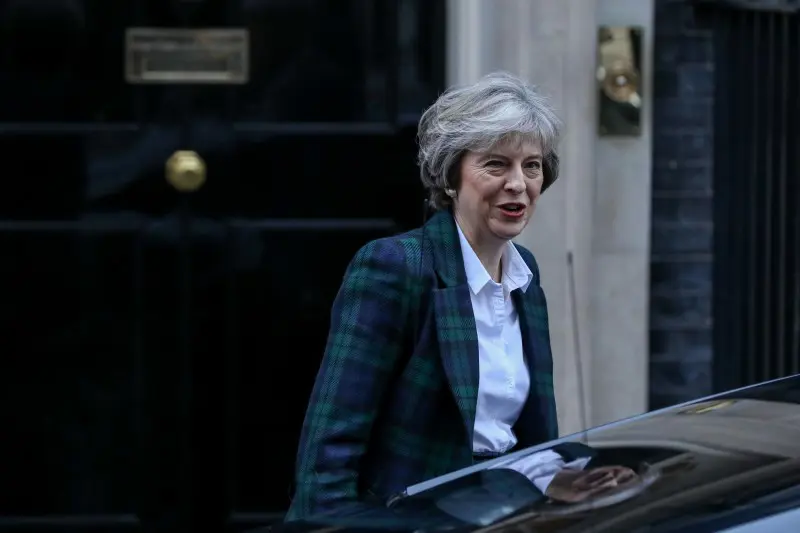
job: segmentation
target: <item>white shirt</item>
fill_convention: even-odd
[[[477,332],[480,376],[473,441],[473,450],[476,454],[503,453],[515,446],[517,441],[512,429],[527,399],[530,388],[530,378],[524,356],[519,318],[511,298],[511,292],[519,287],[524,292],[534,276],[512,243],[508,243],[502,255],[502,274],[501,283],[495,282],[480,261],[459,226],[458,230],[467,280]]]
[[[479,359],[479,384],[473,440],[473,450],[475,454],[504,453],[516,445],[517,439],[512,429],[527,399],[530,389],[530,377],[524,355],[519,317],[511,299],[511,291],[519,289],[525,293],[533,278],[533,274],[513,244],[508,242],[502,256],[502,270],[501,283],[494,282],[467,240],[461,228],[457,225],[471,302],[477,330]],[[584,469],[589,459],[579,459],[566,465],[560,454],[547,450],[498,466],[516,470],[527,477],[544,493],[557,472],[564,468]]]

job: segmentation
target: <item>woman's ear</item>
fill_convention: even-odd
[[[543,161],[543,185],[541,190],[543,192],[555,182],[559,175],[560,160],[558,154],[554,151],[552,151],[546,155]]]

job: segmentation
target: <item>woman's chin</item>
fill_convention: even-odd
[[[522,233],[527,224],[527,217],[521,217],[518,221],[496,220],[492,221],[492,233],[502,240],[509,240],[515,238]]]

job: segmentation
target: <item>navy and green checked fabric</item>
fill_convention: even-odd
[[[343,282],[333,305],[329,337],[303,425],[297,459],[295,495],[286,520],[306,518],[314,514],[334,512],[359,501],[382,501],[414,484],[473,464],[472,441],[479,376],[477,334],[456,226],[451,214],[443,210],[432,217],[425,226],[404,234],[372,241],[358,251],[345,273]],[[558,433],[553,386],[552,363],[545,296],[539,285],[538,267],[531,252],[516,246],[535,276],[527,291],[515,290],[512,295],[519,315],[524,348],[531,375],[531,392],[515,428],[520,447],[530,446],[556,438]]]

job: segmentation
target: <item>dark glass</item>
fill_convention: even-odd
[[[468,475],[446,485],[405,499],[390,507],[377,504],[355,503],[343,506],[333,512],[312,517],[307,520],[288,523],[273,528],[274,533],[286,533],[305,531],[323,531],[331,527],[342,528],[346,531],[472,531],[488,525],[494,524],[544,500],[542,494],[522,475],[510,469],[493,469],[481,471]]]
[[[756,387],[749,387],[733,391],[720,396],[720,398],[733,400],[740,399],[750,399],[764,401],[800,404],[800,378],[796,377],[789,378],[776,380]]]
[[[639,477],[629,484],[593,496],[580,503],[555,503],[544,497],[529,480],[505,467],[491,470],[492,462],[485,463],[484,469],[436,485],[433,479],[428,489],[395,501],[389,509],[365,503],[306,520],[307,527],[340,526],[379,530],[456,528],[471,525],[494,525],[501,529],[508,519],[530,531],[581,531],[588,526],[601,530],[665,533],[719,531],[783,511],[800,508],[800,468],[797,461],[797,428],[793,422],[800,414],[797,396],[799,377],[791,378],[598,427],[570,438],[587,442],[594,454],[586,469],[620,464],[639,473]],[[550,449],[568,455],[570,444],[561,444]]]

